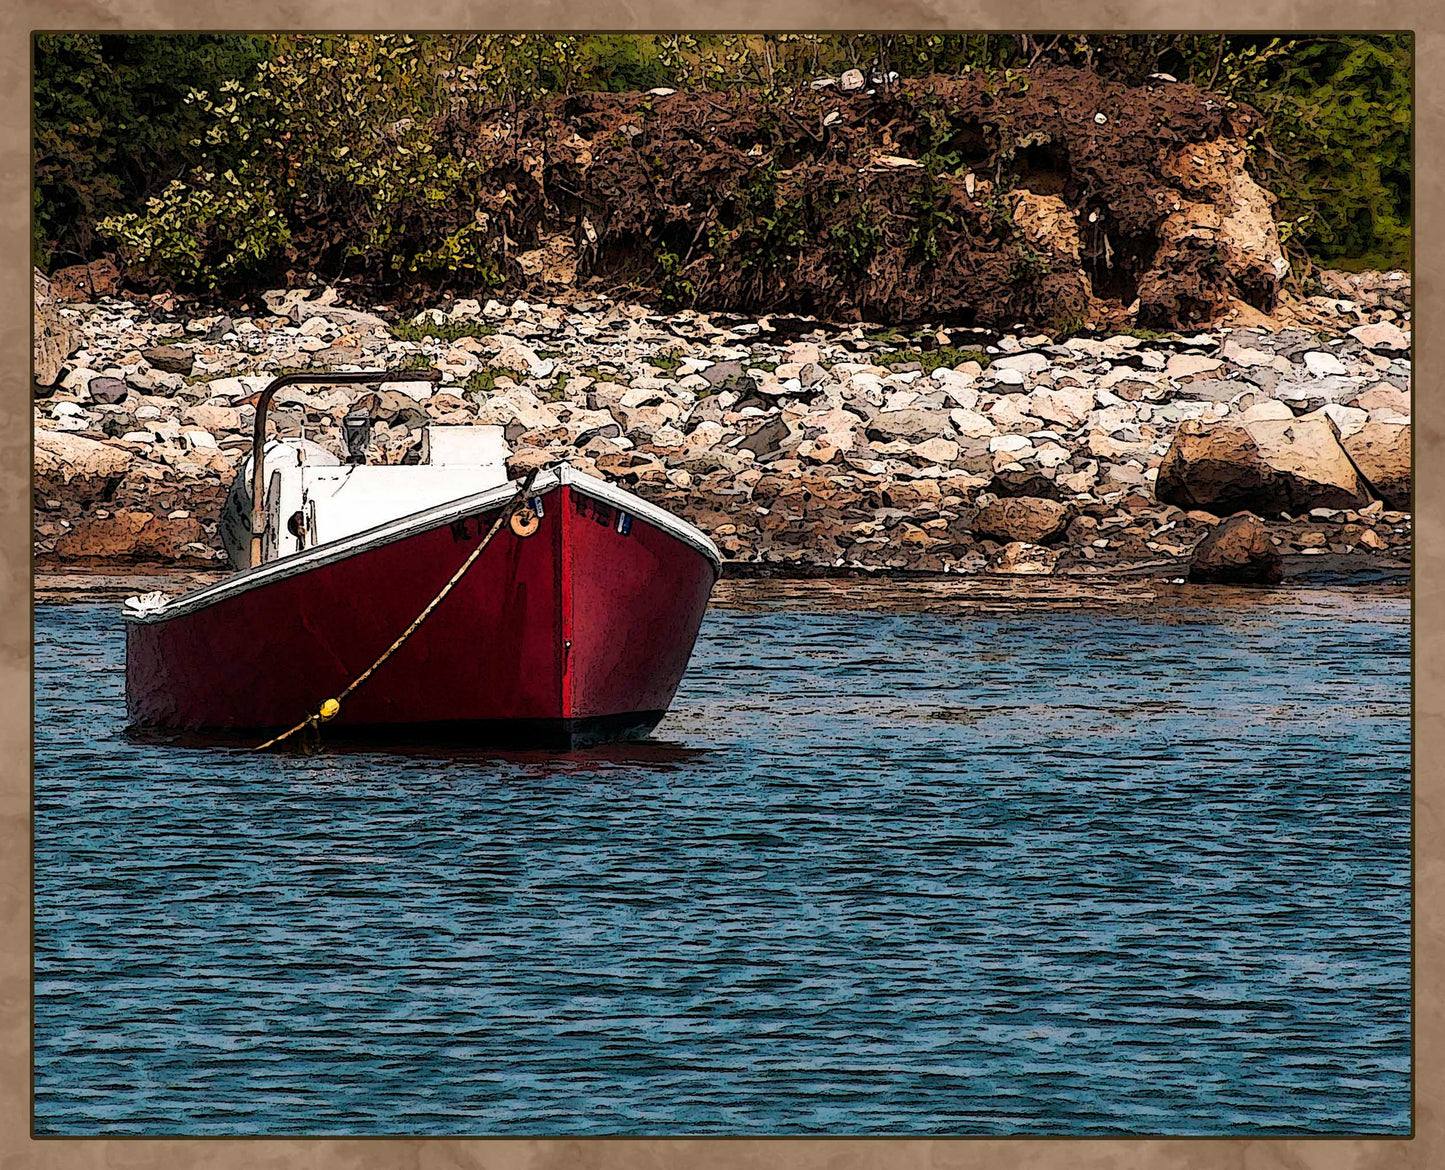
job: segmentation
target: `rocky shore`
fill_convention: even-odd
[[[940,329],[911,333],[777,316],[752,319],[687,311],[667,314],[608,297],[565,294],[552,303],[456,299],[416,313],[349,304],[336,288],[277,290],[258,304],[206,311],[165,296],[129,299],[71,279],[65,302],[36,277],[35,548],[38,565],[221,565],[216,519],[235,468],[249,449],[253,395],[284,370],[440,368],[443,384],[409,383],[362,397],[373,416],[372,462],[414,460],[422,425],[483,422],[504,425],[514,471],[562,461],[619,484],[691,520],[715,539],[734,574],[805,575],[857,571],[1074,575],[1125,572],[1201,580],[1278,580],[1282,564],[1387,565],[1408,573],[1411,533],[1409,277],[1389,274],[1325,274],[1329,293],[1298,304],[1288,323],[1254,316],[1194,333],[1064,337]],[[338,425],[357,393],[304,386],[281,392],[272,413],[280,435],[305,434],[341,454]]]

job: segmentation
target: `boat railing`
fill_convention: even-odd
[[[431,368],[423,370],[292,373],[278,376],[261,392],[256,401],[252,453],[252,499],[250,564],[254,566],[261,563],[266,513],[264,497],[264,450],[267,419],[270,403],[278,391],[289,386],[306,384],[315,385],[377,384],[403,382],[426,382],[436,385],[443,377],[439,370]]]

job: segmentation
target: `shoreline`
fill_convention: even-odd
[[[843,569],[804,572],[725,572],[714,589],[711,605],[721,608],[748,608],[782,600],[815,605],[826,599],[829,608],[912,608],[915,603],[935,604],[959,611],[1023,612],[1074,609],[1117,609],[1185,600],[1236,598],[1263,602],[1273,595],[1322,590],[1384,596],[1411,596],[1413,577],[1409,561],[1369,557],[1331,556],[1286,558],[1284,580],[1276,586],[1209,586],[1183,583],[1175,572],[1130,565],[1102,572],[1042,576]],[[176,596],[224,579],[228,572],[161,565],[35,566],[31,595],[36,606],[114,602],[118,608],[126,597],[158,589]],[[727,569],[777,567],[726,565]]]

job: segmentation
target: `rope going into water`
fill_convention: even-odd
[[[254,751],[260,752],[284,741],[307,727],[319,729],[320,724],[331,720],[339,713],[341,702],[352,693],[401,647],[445,598],[480,556],[501,528],[508,523],[530,492],[538,471],[533,469],[509,503],[500,513],[485,536],[438,593],[409,626],[372,664],[335,697],[324,700],[316,711],[288,730],[257,746]]]

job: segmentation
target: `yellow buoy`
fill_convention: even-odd
[[[318,711],[318,715],[321,721],[328,721],[335,717],[340,711],[340,704],[335,698],[329,698],[321,704]]]

